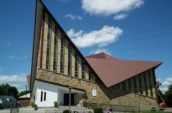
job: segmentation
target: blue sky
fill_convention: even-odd
[[[108,53],[117,58],[122,59],[157,61],[162,61],[163,63],[156,71],[157,79],[162,82],[162,90],[166,90],[168,85],[172,83],[172,35],[172,0],[126,0],[126,2],[119,0],[49,0],[43,0],[46,5],[63,28],[68,34],[82,52],[84,56],[103,51]],[[20,90],[25,88],[26,82],[25,76],[30,74],[31,66],[32,45],[33,41],[34,22],[35,0],[0,0],[0,15],[1,13],[0,22],[0,52],[1,50],[0,59],[0,83],[9,83],[18,87]]]

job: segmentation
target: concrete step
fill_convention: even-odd
[[[54,113],[56,112],[61,113],[65,110],[68,110],[69,108],[69,106],[60,106],[57,108],[46,108],[46,112],[44,113],[48,113],[53,112],[51,113],[55,112]],[[88,113],[90,111],[94,111],[92,110],[82,106],[71,106],[70,110],[71,108],[71,111],[78,111],[79,113],[83,112],[84,113]]]

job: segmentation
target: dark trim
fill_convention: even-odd
[[[32,91],[34,82],[32,73],[33,69],[33,63],[34,55],[35,41],[35,36],[36,22],[36,17],[37,13],[35,12],[37,12],[37,8],[38,0],[34,1],[36,2],[35,5],[36,3],[35,7],[35,11],[34,24],[34,28],[33,41],[32,54],[32,60],[31,67],[32,65],[31,70],[30,83],[30,93]],[[32,82],[33,82],[33,83],[32,84]]]

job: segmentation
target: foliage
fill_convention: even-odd
[[[157,92],[160,92],[157,94],[161,94],[159,95],[157,95],[157,99],[158,103],[162,103],[164,101],[160,98],[162,97],[163,98],[164,98],[164,94],[160,91],[162,90],[157,89]],[[161,95],[161,97],[159,96]]]
[[[19,97],[25,95],[29,93],[29,91],[27,90],[23,91],[22,90],[19,94]]]
[[[101,108],[96,108],[95,110],[94,108],[94,113],[103,113],[103,109]]]
[[[35,103],[32,99],[30,102],[31,107],[34,108],[36,104]]]
[[[68,110],[64,110],[63,113],[71,113],[71,111],[67,109]]]
[[[78,111],[74,111],[73,113],[80,113]]]
[[[94,113],[91,111],[87,112],[90,113]]]
[[[170,85],[168,89],[165,93],[165,101],[168,107],[172,107],[172,85]]]
[[[18,96],[18,91],[16,87],[12,86],[11,86],[8,84],[1,84],[0,87],[0,95],[5,95],[14,96],[17,100]]]
[[[54,107],[58,108],[58,106],[59,106],[57,101],[54,102]]]
[[[36,109],[37,111],[38,107],[35,103],[34,108],[35,111]]]

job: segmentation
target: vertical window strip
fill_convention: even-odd
[[[128,79],[128,85],[130,93],[131,91],[132,87],[131,89],[132,85],[131,87],[132,81],[131,83],[131,79],[132,78]]]
[[[49,66],[50,60],[50,45],[51,31],[51,21],[49,17],[48,19],[48,28],[47,41],[47,45],[46,58],[46,69],[49,70],[50,64]]]
[[[89,71],[88,79],[91,81],[92,79],[92,74],[90,70]]]
[[[44,101],[46,101],[46,92],[44,92]]]
[[[153,87],[156,87],[156,80],[155,76],[155,72],[152,68],[152,75],[153,83]]]
[[[137,90],[137,86],[136,75],[133,79],[134,84],[133,88],[134,86],[134,91],[136,94]]]
[[[83,61],[82,64],[82,79],[85,79],[85,65]]]
[[[142,79],[142,75],[139,75],[139,80],[140,86],[139,84],[140,88],[139,86],[139,91],[142,95],[143,93],[143,88],[142,84],[143,86]]]
[[[149,70],[149,85],[151,97],[153,97],[153,91],[152,90],[153,86],[152,82],[153,84],[152,79],[153,81],[152,76],[152,70]]]
[[[60,55],[60,73],[62,73],[63,75],[64,71],[64,38],[62,32],[60,36],[61,46],[61,48],[60,52],[61,50]]]
[[[42,66],[43,54],[44,40],[44,35],[45,21],[45,11],[43,14],[42,26],[41,39],[41,51],[40,55],[41,53],[40,58],[40,68],[42,68]]]
[[[78,55],[76,51],[75,54],[75,77],[78,77]]]
[[[144,73],[143,78],[144,78],[144,82],[146,95],[148,95],[148,83],[146,77],[146,73]]]
[[[69,43],[68,46],[68,75],[71,75],[71,47]]]
[[[43,99],[43,91],[41,91],[41,96],[40,100],[42,103]]]
[[[58,39],[57,27],[55,27],[55,31],[54,34],[55,32],[54,39],[54,54],[53,67],[53,71],[56,72],[57,72],[57,67],[56,69],[57,65],[57,37]]]

